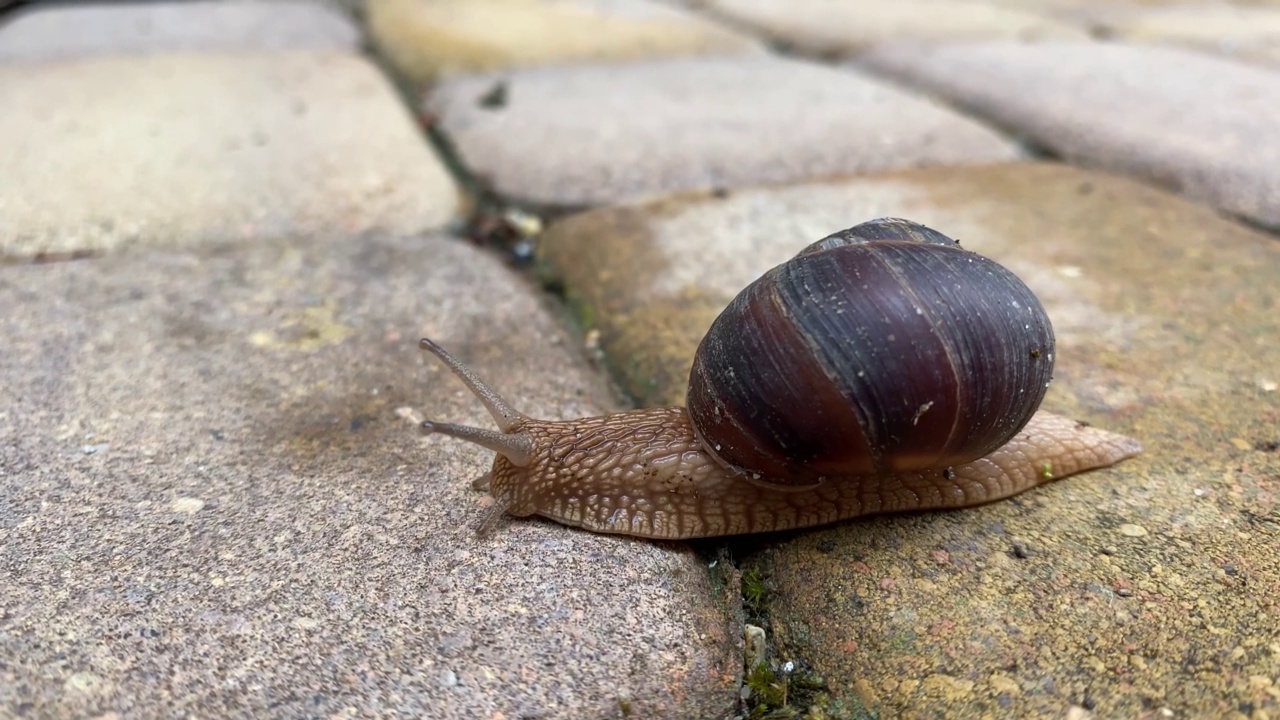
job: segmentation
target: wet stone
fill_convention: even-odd
[[[480,540],[473,529],[488,503],[469,483],[488,469],[493,454],[459,442],[419,436],[413,420],[421,415],[492,428],[492,420],[451,374],[414,347],[419,336],[437,338],[528,413],[549,418],[608,411],[608,393],[534,295],[492,257],[442,237],[391,238],[372,234],[333,245],[297,240],[112,255],[94,260],[0,267],[0,333],[0,540],[8,573],[0,588],[1,717],[165,717],[200,710],[219,717],[359,716],[605,718],[629,708],[635,718],[723,717],[735,709],[742,662],[740,624],[730,625],[702,560],[686,547],[584,533],[537,520],[515,520]]]
[[[461,78],[440,84],[428,95],[425,107],[458,149],[465,163],[501,194],[529,204],[559,208],[586,206],[693,188],[730,188],[747,184],[788,181],[889,168],[978,163],[1014,159],[1021,154],[1017,146],[994,131],[922,97],[861,74],[804,62],[770,57],[738,57],[636,63],[621,67],[576,66]],[[761,103],[760,88],[770,88],[770,102]]]
[[[899,46],[878,48],[859,59],[877,69],[941,95],[1026,136],[1054,152],[1088,165],[1123,172],[1177,189],[1187,195],[1265,225],[1280,227],[1280,112],[1280,75],[1265,68],[1212,57],[1195,51],[1144,45],[1051,43],[1033,44],[994,43],[922,48]]]
[[[455,215],[459,201],[455,184],[379,71],[367,60],[345,52],[152,55],[37,64],[0,64],[0,168],[0,256],[56,255],[108,250],[127,245],[169,245],[267,238],[293,234],[337,239],[370,229],[404,234],[439,227]]]
[[[171,51],[358,50],[361,30],[339,11],[316,2],[170,2],[33,5],[18,11],[0,28],[0,61],[35,61]]]
[[[988,2],[969,2],[953,0],[898,0],[894,2],[879,0],[845,0],[836,4],[825,0],[794,0],[785,4],[763,0],[711,0],[706,7],[710,14],[750,27],[773,39],[801,52],[824,55],[840,55],[854,53],[883,42],[948,42],[982,40],[1087,40],[1088,36],[1083,28],[1056,19],[1046,14],[1002,7]]]
[[[764,53],[764,47],[759,41],[687,10],[651,0],[444,0],[368,0],[367,11],[370,32],[378,47],[399,73],[418,84],[460,73],[581,62],[627,62],[653,58]]]
[[[1057,363],[1044,408],[1139,438],[1146,451],[1114,468],[1069,478],[994,504],[959,511],[872,518],[771,539],[746,565],[763,576],[775,658],[811,664],[846,707],[860,704],[879,715],[1061,717],[1088,706],[1101,717],[1134,717],[1165,707],[1177,717],[1216,716],[1223,707],[1249,706],[1272,715],[1280,711],[1276,696],[1258,692],[1249,677],[1273,677],[1280,636],[1272,619],[1280,573],[1280,512],[1273,487],[1280,470],[1276,339],[1280,242],[1185,199],[1118,177],[1048,163],[931,169],[862,178],[681,197],[584,213],[550,227],[542,260],[556,273],[631,391],[654,403],[680,400],[693,348],[711,318],[737,289],[818,237],[876,216],[905,216],[940,230],[1018,273],[1044,303],[1057,331]]]

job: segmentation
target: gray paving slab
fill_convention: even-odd
[[[53,3],[23,7],[0,24],[0,62],[53,60],[174,51],[357,50],[362,40],[359,27],[342,12],[323,3],[276,0],[269,2],[229,1],[102,3],[91,4]]]
[[[847,0],[836,3],[825,0],[793,0],[784,4],[767,0],[708,0],[705,12],[752,29],[795,50],[824,56],[853,54],[882,42],[939,42],[985,40],[1087,40],[1088,35],[1083,25],[1056,18],[1046,13],[1003,7],[989,2],[958,0]]]
[[[1077,11],[1079,16],[1104,37],[1131,43],[1149,43],[1184,46],[1241,60],[1280,64],[1280,3],[1271,7],[1222,4],[1135,6],[1118,4]]]
[[[420,335],[439,339],[530,414],[563,418],[611,409],[608,392],[526,284],[492,258],[453,239],[368,235],[336,244],[290,239],[227,246],[114,254],[95,260],[0,267],[0,491],[0,717],[357,717],[506,718],[725,717],[736,705],[741,649],[702,559],[686,548],[591,534],[540,521],[516,521],[481,540],[473,531],[488,497],[469,486],[493,460],[486,450],[418,435],[413,418],[422,414],[490,427],[483,409],[448,372],[415,349]]]
[[[991,162],[1019,158],[1019,146],[985,126],[916,94],[863,75],[796,60],[754,56],[646,62],[617,67],[598,65],[564,67],[467,77],[443,82],[430,92],[424,105],[460,152],[465,163],[498,192],[519,201],[541,206],[581,207],[700,187],[732,187],[903,167]]]
[[[338,238],[376,227],[397,234],[441,227],[458,213],[458,193],[453,180],[386,79],[370,61],[347,52],[294,52],[224,54],[194,53],[106,58],[36,64],[0,64],[0,172],[0,257],[106,251],[129,245],[174,245],[299,234]]]
[[[1172,187],[1194,198],[1268,226],[1280,227],[1280,94],[1280,73],[1187,50],[1143,45],[1052,43],[1035,44],[983,43],[917,48],[883,47],[870,52],[859,61],[946,98],[1021,134],[1067,159],[1095,167],[1114,170]]]

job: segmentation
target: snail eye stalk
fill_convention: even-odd
[[[419,348],[433,354],[448,366],[453,373],[461,379],[468,388],[484,405],[494,419],[500,430],[507,432],[529,418],[515,409],[495,391],[486,384],[471,370],[436,343],[426,337],[419,341]]]
[[[467,441],[501,454],[517,467],[528,467],[533,459],[533,439],[526,433],[504,433],[492,430],[462,425],[425,421],[419,426],[423,435],[439,434]]]

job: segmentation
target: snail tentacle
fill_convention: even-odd
[[[535,452],[533,438],[526,433],[507,433],[457,424],[439,423],[428,420],[422,423],[420,428],[423,435],[439,434],[467,441],[501,454],[517,467],[526,467],[532,462]]]
[[[419,342],[420,348],[433,354],[446,364],[452,372],[460,378],[471,392],[482,402],[501,431],[507,432],[529,418],[515,409],[503,398],[479,378],[474,372],[429,338],[422,338]]]
[[[508,499],[497,497],[492,505],[482,512],[474,526],[476,536],[482,538],[489,536],[502,522],[510,513],[512,502]]]

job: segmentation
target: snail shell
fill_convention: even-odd
[[[695,432],[722,463],[791,484],[811,484],[823,476],[912,470],[960,464],[980,457],[1003,445],[1026,425],[1044,397],[1053,369],[1054,338],[1046,311],[1028,287],[998,263],[963,249],[948,237],[906,220],[885,219],[868,222],[819,241],[745,288],[716,319],[695,354],[686,404]]]
[[[500,515],[539,515],[593,531],[662,538],[682,538],[760,532],[812,526],[872,513],[976,505],[1012,495],[1049,480],[1114,463],[1141,451],[1137,441],[1037,410],[1053,372],[1054,342],[1047,314],[1029,289],[1008,270],[963,248],[942,234],[906,220],[880,219],[825,237],[750,285],[717,317],[694,357],[687,407],[647,409],[553,422],[523,416],[439,345],[425,338],[419,345],[445,362],[487,407],[499,431],[426,421],[421,430],[467,440],[495,451],[493,470],[476,484],[497,499],[480,529],[489,529]]]

